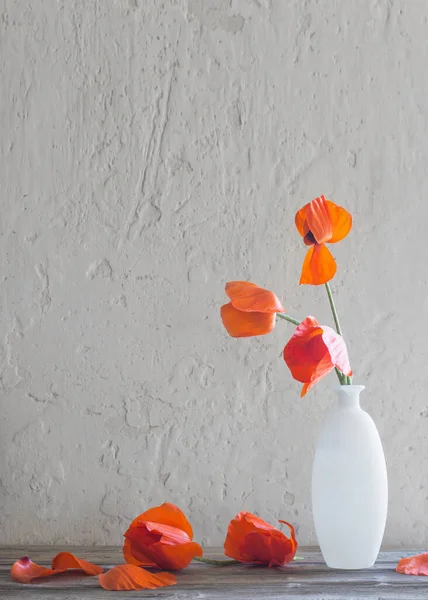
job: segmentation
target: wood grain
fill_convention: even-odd
[[[249,600],[256,598],[275,600],[293,598],[303,598],[310,600],[368,599],[373,600],[428,600],[428,577],[414,577],[401,575],[395,572],[396,564],[401,557],[422,552],[421,548],[388,550],[381,553],[375,567],[360,571],[334,571],[326,567],[319,552],[313,548],[300,548],[299,553],[304,559],[282,568],[270,569],[240,565],[221,568],[202,564],[193,564],[177,575],[178,585],[169,588],[134,592],[107,592],[100,588],[96,578],[79,576],[73,573],[59,575],[49,580],[42,580],[32,585],[17,584],[10,579],[9,573],[11,566],[16,559],[27,554],[36,562],[47,566],[58,551],[67,550],[86,560],[108,567],[123,562],[120,549],[112,547],[0,547],[0,600],[42,600],[97,600],[108,598],[161,598],[169,600],[206,600],[210,599]],[[222,558],[221,548],[208,548],[204,556],[215,558]]]

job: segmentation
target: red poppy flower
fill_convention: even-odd
[[[320,326],[314,317],[309,316],[297,327],[294,334],[283,350],[284,359],[291,372],[294,379],[304,383],[301,394],[301,398],[310,390],[312,386],[336,367],[346,375],[352,375],[345,342],[341,336],[328,326]]]
[[[333,278],[336,272],[336,263],[325,243],[336,243],[345,238],[352,226],[352,217],[346,210],[321,196],[320,196],[298,211],[295,218],[296,227],[302,237],[305,244],[311,247],[308,251],[304,260],[300,281],[301,284],[321,285],[327,282]]]
[[[153,566],[170,570],[179,570],[185,568],[195,556],[202,556],[202,547],[193,541],[193,532],[190,524],[182,511],[174,505],[169,503],[165,503],[143,513],[133,521],[124,535],[126,539],[124,544],[123,553],[126,561],[131,564],[145,566]]]
[[[231,301],[221,307],[221,317],[224,325],[229,334],[233,337],[247,337],[263,335],[271,332],[275,325],[275,313],[280,312],[284,312],[284,308],[275,294],[265,289],[259,287],[253,283],[244,281],[233,281],[227,283],[225,289],[227,294]]]
[[[224,545],[224,549],[226,556],[244,563],[260,564],[270,566],[281,566],[293,560],[298,546],[295,536],[295,531],[292,525],[284,521],[278,521],[287,525],[290,529],[291,534],[289,538],[279,530],[249,512],[240,512],[229,524],[228,531]]]
[[[428,576],[428,553],[424,553],[410,557],[401,559],[397,566],[396,571],[403,574],[421,576]]]

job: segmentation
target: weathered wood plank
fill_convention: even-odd
[[[423,549],[390,549],[382,552],[376,565],[371,569],[359,571],[337,571],[328,569],[324,564],[320,552],[313,548],[299,549],[299,553],[305,559],[282,568],[271,569],[241,565],[222,568],[201,564],[193,564],[187,569],[177,574],[177,586],[151,591],[126,592],[122,594],[106,592],[99,587],[96,578],[76,576],[73,572],[59,575],[49,580],[42,580],[32,585],[20,585],[10,580],[9,571],[14,560],[28,553],[35,562],[48,565],[56,552],[65,549],[50,547],[0,547],[0,600],[39,600],[43,598],[50,600],[98,600],[102,598],[123,596],[127,598],[162,598],[166,600],[202,600],[209,599],[250,600],[254,598],[264,598],[268,600],[279,600],[291,598],[305,598],[309,600],[361,600],[428,600],[428,578],[403,576],[395,572],[396,563],[403,556],[419,553]],[[67,547],[68,551],[97,564],[107,567],[123,562],[120,549],[112,547],[95,547]],[[211,548],[206,551],[206,556],[217,558],[222,556],[221,548]]]

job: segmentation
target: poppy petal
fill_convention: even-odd
[[[328,353],[326,348],[322,340],[323,329],[313,317],[307,317],[296,329],[294,334],[285,347],[283,353],[283,357],[292,374],[293,378],[303,383],[310,381],[318,364]]]
[[[323,284],[331,280],[335,275],[337,268],[335,260],[328,249],[324,244],[314,244],[308,251],[304,260],[302,270],[300,281],[300,284],[319,285]]]
[[[300,396],[302,398],[311,390],[313,386],[326,376],[332,371],[334,367],[326,354],[322,362],[318,364],[315,371],[312,376],[310,380],[303,385]]]
[[[263,335],[270,333],[274,329],[275,323],[275,313],[248,312],[244,312],[233,307],[232,303],[221,306],[221,316],[223,324],[230,336],[238,338],[243,337],[247,337]]]
[[[301,392],[301,397],[304,397],[309,390],[320,380],[330,373],[334,369],[334,365],[328,347],[325,345],[322,334],[323,328],[321,328],[321,335],[319,335],[310,340],[307,349],[308,357],[309,364],[313,374],[306,380]],[[340,337],[337,333],[336,337]]]
[[[230,521],[224,544],[224,552],[227,557],[243,562],[247,560],[243,555],[242,550],[242,541],[245,537],[245,536],[253,531],[253,527],[246,522],[245,518],[246,512],[240,512],[235,518]]]
[[[334,366],[331,361],[327,352],[323,359],[316,367],[312,376],[309,381],[304,384],[301,391],[300,397],[304,397],[312,388],[313,386],[326,376],[333,370]]]
[[[330,241],[333,234],[333,226],[326,200],[325,200],[324,196],[320,196],[311,202],[306,209],[306,219],[307,227],[311,235],[311,244],[314,240],[317,244],[321,244]]]
[[[286,551],[288,544],[287,538],[281,533],[282,537],[271,534],[264,534],[261,532],[257,531],[247,535],[244,540],[243,544],[243,553],[249,557],[249,562],[256,564],[263,564],[271,566],[281,565],[285,560]]]
[[[269,531],[275,530],[275,528],[258,517],[246,511],[241,511],[235,518],[230,521],[224,545],[224,551],[225,555],[235,560],[243,562],[251,562],[251,558],[243,551],[242,541],[250,534],[260,530]]]
[[[162,541],[162,543],[171,544],[182,544],[191,541],[187,533],[175,527],[158,523],[152,523],[147,521],[135,526],[131,526],[124,535],[126,539],[141,545],[149,547],[155,543]]]
[[[134,565],[128,564],[113,567],[104,574],[99,575],[98,579],[100,584],[103,589],[111,591],[117,591],[147,589],[155,589],[160,587],[164,587],[176,584],[177,580],[174,576],[168,573],[160,573],[154,574]]]
[[[319,327],[319,323],[316,318],[310,315],[304,319],[297,327],[295,331],[294,335],[300,336],[304,335],[307,331],[314,327]]]
[[[423,553],[410,557],[401,559],[396,567],[396,571],[403,574],[409,575],[424,576],[428,576],[428,553]]]
[[[295,534],[295,528],[289,523],[283,520],[279,520],[279,522],[288,526],[290,530],[291,552],[291,554],[287,555],[286,560],[286,562],[289,562],[294,559],[298,546],[298,545]]]
[[[239,522],[239,518],[242,514],[242,520],[241,522],[245,523],[246,529],[250,531],[258,530],[271,531],[275,531],[277,530],[274,526],[270,524],[253,514],[248,512],[242,512],[237,515],[236,520],[237,518]]]
[[[309,205],[310,204],[307,204],[303,207],[296,213],[295,218],[295,224],[298,231],[302,238],[307,234],[308,229],[307,227],[305,228],[307,209]]]
[[[123,554],[126,563],[132,564],[136,566],[151,567],[156,567],[155,563],[148,557],[144,553],[137,545],[132,543],[129,539],[124,539]]]
[[[10,572],[11,578],[20,583],[26,584],[34,579],[51,576],[65,571],[66,569],[61,570],[50,569],[39,565],[30,560],[29,556],[24,556],[14,563]]]
[[[341,207],[328,200],[326,201],[332,224],[332,236],[328,241],[331,243],[339,242],[347,236],[352,227],[352,217],[350,213]]]
[[[188,535],[190,539],[193,539],[193,531],[191,525],[182,511],[176,506],[170,503],[165,503],[161,505],[150,509],[140,515],[132,521],[130,528],[142,521],[148,521],[171,526],[182,530]]]
[[[103,572],[105,570],[101,567],[96,565],[79,558],[68,552],[61,552],[55,556],[52,561],[52,569],[64,571],[70,569],[78,569],[84,571],[88,575],[97,575]]]
[[[231,300],[233,307],[241,311],[248,312],[270,313],[275,312],[284,312],[285,310],[276,295],[272,292],[262,288],[253,283],[244,281],[233,281],[227,283],[225,289],[226,293]]]
[[[283,357],[294,379],[304,383],[301,393],[301,398],[310,390],[313,385],[330,372],[335,367],[339,368],[346,375],[351,375],[352,371],[349,362],[346,345],[343,338],[328,326],[319,326],[317,321],[312,317],[308,317],[296,328],[295,333],[284,348]]]
[[[160,568],[171,570],[180,570],[188,566],[195,556],[201,557],[203,553],[201,546],[194,542],[190,542],[182,544],[167,544],[162,542],[158,542],[145,549],[157,566]]]
[[[293,527],[285,522],[291,529],[291,538],[287,538],[281,531],[251,513],[241,512],[230,522],[224,546],[225,555],[238,561],[256,564],[265,564],[271,566],[284,564],[293,559],[297,548],[297,544]]]
[[[325,345],[328,349],[332,363],[336,367],[343,373],[348,376],[352,376],[352,370],[349,361],[346,344],[342,336],[338,334],[331,328],[327,326],[323,326],[322,338]]]

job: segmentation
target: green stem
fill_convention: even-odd
[[[333,316],[336,328],[337,333],[343,337],[339,319],[332,292],[329,282],[326,282],[325,285],[329,301]],[[352,377],[347,376],[341,372],[338,368],[335,368],[337,374],[341,385],[348,385],[352,384]]]
[[[328,282],[325,285],[333,316],[335,322],[336,328],[338,334],[343,337],[337,312],[337,311],[330,286]]]
[[[240,564],[244,564],[240,561],[234,560],[220,560],[210,559],[202,557],[194,557],[194,560],[198,562],[215,566],[219,566],[223,567],[226,566],[230,566]],[[296,561],[300,560],[304,560],[304,557],[296,556],[292,559]]]
[[[339,381],[341,385],[345,385],[346,383],[347,377],[336,367],[335,366],[335,370],[338,377]]]
[[[237,564],[241,564],[240,561],[232,560],[220,560],[210,559],[202,557],[194,557],[195,561],[207,564],[218,566],[229,566]]]
[[[300,321],[291,317],[284,313],[276,313],[278,317],[288,321],[289,322],[295,325],[300,325]]]

